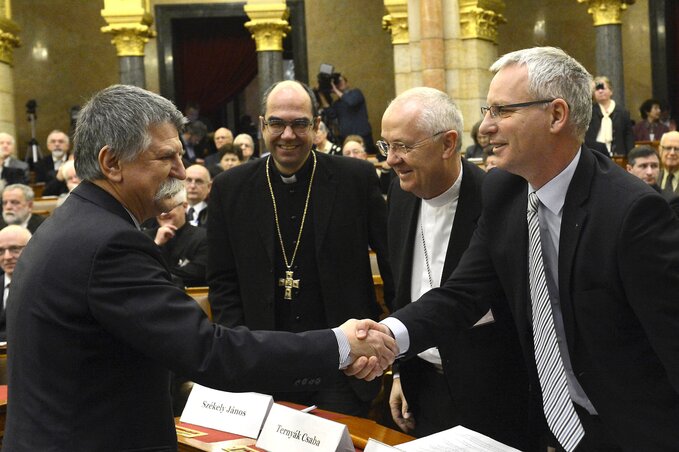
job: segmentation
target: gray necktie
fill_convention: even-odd
[[[195,211],[194,207],[190,207],[188,210],[187,215],[187,220],[190,222],[194,220],[194,215]]]
[[[569,394],[566,375],[561,355],[559,351],[550,299],[546,281],[540,237],[539,222],[537,213],[539,200],[535,192],[530,193],[527,213],[529,236],[529,274],[535,356],[543,400],[543,409],[550,429],[563,448],[568,452],[573,451],[584,436],[584,430],[577,415]]]

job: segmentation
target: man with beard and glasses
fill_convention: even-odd
[[[35,233],[36,229],[40,226],[46,217],[32,213],[34,197],[34,193],[31,187],[21,184],[13,184],[5,187],[2,193],[2,218],[0,221],[0,228],[10,225],[18,225],[28,229],[31,233]]]
[[[186,120],[169,100],[134,86],[116,85],[97,93],[81,110],[74,137],[76,170],[82,181],[25,247],[13,275],[7,313],[8,343],[12,343],[8,366],[10,390],[3,448],[14,451],[50,450],[59,451],[178,450],[169,390],[170,370],[200,384],[224,390],[270,392],[331,385],[341,369],[356,361],[369,363],[368,378],[380,375],[397,351],[393,342],[375,322],[361,323],[360,330],[377,327],[382,331],[367,333],[367,341],[356,340],[357,320],[348,321],[339,328],[296,334],[281,332],[251,332],[244,328],[229,329],[211,323],[195,301],[172,282],[170,271],[154,241],[138,229],[142,222],[178,206],[175,196],[183,189],[184,170],[179,132]]]

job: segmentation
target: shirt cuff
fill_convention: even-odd
[[[342,330],[338,327],[332,329],[333,333],[335,334],[338,345],[339,355],[339,369],[342,370],[347,368],[352,362],[350,355],[351,348],[348,339]]]
[[[398,357],[405,355],[409,348],[410,344],[408,331],[405,325],[401,321],[396,318],[392,317],[388,317],[383,320],[379,323],[386,325],[391,331],[395,339],[400,353]]]

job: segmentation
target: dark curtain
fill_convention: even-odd
[[[187,102],[199,103],[202,115],[211,115],[245,88],[257,74],[257,59],[255,43],[243,25],[243,20],[221,19],[200,19],[180,21],[176,25],[174,59],[177,100],[178,106],[183,110]]]

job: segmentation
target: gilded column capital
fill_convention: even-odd
[[[409,44],[408,21],[407,0],[384,0],[384,5],[389,14],[382,17],[382,29],[391,31],[391,40],[392,44]]]
[[[111,42],[116,48],[118,57],[135,56],[144,56],[144,48],[149,39],[156,36],[156,32],[150,28],[154,20],[149,11],[149,0],[105,0],[101,14],[108,24],[100,29],[104,33],[109,33],[113,35]]]
[[[505,3],[501,0],[460,0],[459,6],[460,10],[461,39],[483,39],[497,44],[498,26],[507,22],[502,13],[505,8]]]
[[[9,65],[13,65],[13,49],[20,46],[20,40],[18,36],[20,29],[13,21],[3,17],[4,18],[0,18],[0,61]]]
[[[252,4],[248,3],[243,7],[250,20],[244,24],[255,40],[257,52],[272,51],[283,51],[283,39],[291,29],[287,19],[289,15],[289,11],[285,3],[260,3]]]
[[[621,18],[622,12],[627,9],[628,5],[634,4],[635,0],[576,0],[580,3],[586,3],[588,6],[587,12],[593,17],[593,22],[594,26],[611,25],[622,24]]]

